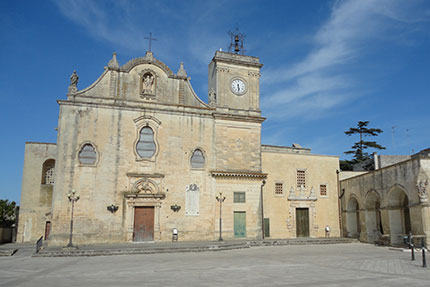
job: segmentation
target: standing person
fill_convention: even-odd
[[[328,224],[325,228],[325,237],[330,237],[330,228]]]

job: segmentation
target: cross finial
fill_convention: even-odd
[[[152,32],[150,32],[149,35],[149,37],[145,37],[143,38],[149,41],[149,50],[148,50],[150,53],[151,49],[151,44],[152,40],[156,40],[155,41],[158,39],[152,38]]]

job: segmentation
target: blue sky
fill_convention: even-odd
[[[145,36],[152,32],[157,41],[153,42],[152,49],[156,57],[176,72],[182,60],[199,97],[207,102],[207,66],[217,49],[227,50],[230,40],[227,33],[238,25],[241,31],[246,34],[245,45],[248,55],[257,56],[264,65],[261,80],[261,109],[265,118],[262,140],[264,144],[287,145],[298,143],[318,153],[342,156],[357,139],[345,136],[344,131],[359,121],[368,120],[372,126],[384,129],[377,141],[388,148],[382,154],[407,154],[429,147],[430,132],[430,1],[410,0],[305,1],[301,0],[278,1],[82,1],[0,1],[0,58],[4,68],[0,70],[1,159],[0,171],[1,177],[0,197],[19,202],[25,141],[55,142],[58,113],[57,99],[65,99],[70,76],[75,68],[80,78],[78,88],[82,90],[97,79],[116,50],[121,65],[133,58],[143,56],[148,46]]]

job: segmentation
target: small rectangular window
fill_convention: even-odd
[[[325,185],[320,185],[320,195],[323,196],[327,196],[327,186]]]
[[[246,197],[245,192],[234,192],[234,203],[245,203],[246,199]]]
[[[306,179],[305,175],[306,171],[304,170],[297,170],[297,177],[296,175],[297,181],[297,187],[301,187],[303,184],[303,187],[306,187]]]
[[[283,183],[275,183],[275,195],[283,195]]]

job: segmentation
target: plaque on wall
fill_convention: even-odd
[[[198,216],[199,214],[199,187],[195,184],[191,184],[186,186],[186,199],[185,214],[188,216]]]

